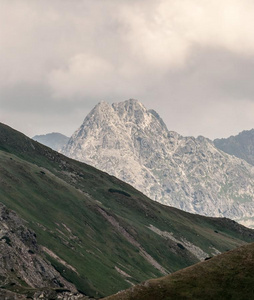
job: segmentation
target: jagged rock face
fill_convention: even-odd
[[[231,136],[228,138],[216,139],[215,138],[214,143],[217,148],[222,150],[227,153],[243,159],[247,161],[249,163],[253,165],[254,165],[254,129],[251,130],[247,130],[242,132],[235,136]]]
[[[40,254],[40,250],[36,240],[36,236],[34,232],[25,227],[22,220],[16,215],[16,213],[8,209],[0,202],[0,282],[1,286],[0,291],[0,296],[4,299],[22,299],[29,295],[34,299],[48,299],[47,296],[50,296],[50,299],[63,298],[67,294],[59,292],[57,296],[55,290],[56,289],[68,290],[68,295],[74,295],[77,291],[75,287],[64,279],[60,275]]]
[[[143,105],[136,100],[131,100],[111,105],[104,102],[97,105],[85,119],[80,128],[75,132],[62,152],[69,157],[88,163],[119,178],[135,187],[151,198],[164,204],[171,205],[190,212],[213,216],[225,216],[236,220],[248,226],[254,226],[254,182],[253,167],[244,161],[229,155],[217,149],[211,140],[201,137],[183,137],[175,132],[169,130],[155,111],[146,109]]]

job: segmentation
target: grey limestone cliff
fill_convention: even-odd
[[[154,200],[194,213],[212,216],[222,216],[234,219],[248,226],[254,226],[254,178],[253,167],[244,161],[229,155],[215,147],[212,141],[203,137],[184,137],[173,131],[169,131],[163,121],[155,111],[146,109],[141,103],[136,100],[132,99],[111,105],[105,102],[99,103],[88,115],[81,126],[72,136],[61,152],[70,157],[88,163],[121,179],[132,185]]]

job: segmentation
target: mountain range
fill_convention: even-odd
[[[0,244],[1,250],[0,261],[1,267],[0,294],[9,299],[21,299],[25,297],[36,299],[70,299],[92,297],[98,298],[107,296],[151,278],[155,278],[174,272],[210,257],[245,244],[254,241],[254,231],[225,218],[213,218],[188,213],[172,207],[166,206],[151,200],[131,186],[86,164],[71,159],[27,137],[4,124],[0,124],[0,182],[1,218]],[[70,293],[73,295],[65,297],[65,293]]]
[[[132,185],[152,199],[164,204],[173,206],[189,212],[210,216],[218,216],[231,218],[247,226],[254,227],[254,168],[244,160],[232,156],[217,148],[211,140],[201,136],[197,138],[191,137],[184,137],[173,131],[169,131],[160,116],[153,110],[148,110],[137,100],[132,99],[112,105],[102,101],[88,114],[83,123],[70,138],[67,144],[60,152],[74,159],[85,162],[118,178]]]

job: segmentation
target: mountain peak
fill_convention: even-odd
[[[118,127],[120,123],[125,126],[129,127],[131,123],[136,126],[144,128],[154,123],[162,127],[162,131],[165,130],[167,131],[167,127],[158,114],[158,113],[152,110],[147,110],[145,106],[139,101],[135,99],[130,99],[120,102],[114,103],[111,105],[107,102],[103,101],[97,104],[87,116],[84,121],[83,125],[89,123],[91,127],[93,123],[98,125],[95,126],[102,126],[102,124],[107,127],[111,124],[112,125],[113,123],[115,127]]]
[[[98,103],[92,110],[90,114],[95,112],[98,113],[104,113],[104,112],[109,110],[112,109],[111,105],[109,103],[105,101],[102,101]]]
[[[124,107],[126,109],[131,108],[135,109],[139,109],[146,110],[146,109],[142,103],[136,99],[133,99],[131,98],[122,102],[113,103],[112,106],[115,107]]]
[[[95,107],[96,108],[102,108],[110,106],[108,102],[104,101],[100,101]]]
[[[145,126],[149,124],[152,121],[150,116],[149,115],[148,111],[142,103],[137,100],[133,99],[130,99],[125,101],[117,103],[112,104],[112,106],[114,110],[121,120],[127,124],[128,122],[132,122],[138,126]]]
[[[242,222],[248,226],[254,226],[253,216],[254,212],[254,203],[253,199],[254,189],[254,181],[251,166],[218,150],[211,141],[202,137],[197,138],[191,137],[183,137],[173,132],[169,132],[163,121],[155,111],[146,109],[144,105],[134,98],[114,104],[101,103],[88,115],[82,125],[69,141],[63,153],[73,158],[87,163],[125,181],[156,201],[191,212],[207,215],[228,217]]]
[[[134,99],[130,98],[130,99],[120,102],[116,102],[112,104],[112,105],[105,101],[102,101],[97,104],[94,108],[93,110],[98,110],[102,111],[106,109],[110,109],[111,108],[116,109],[119,107],[126,109],[124,110],[133,109],[139,109],[146,110],[146,109],[142,103],[136,99]]]

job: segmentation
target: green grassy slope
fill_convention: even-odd
[[[150,280],[133,288],[112,296],[105,298],[105,300],[162,300],[169,300],[173,299],[184,300],[193,300],[197,299],[210,300],[216,299],[217,300],[224,299],[239,300],[254,299],[254,276],[253,272],[254,268],[254,243],[247,245],[217,256],[209,260],[197,264],[162,278]]]
[[[148,279],[161,276],[167,272],[173,272],[197,262],[205,257],[234,248],[247,242],[254,241],[254,231],[246,228],[228,219],[209,218],[190,214],[171,207],[167,207],[151,200],[130,186],[111,176],[83,163],[72,160],[34,141],[5,125],[0,124],[0,201],[20,215],[37,234],[38,243],[44,247],[45,256],[64,277],[75,284],[79,290],[91,296],[102,297],[116,292]]]

